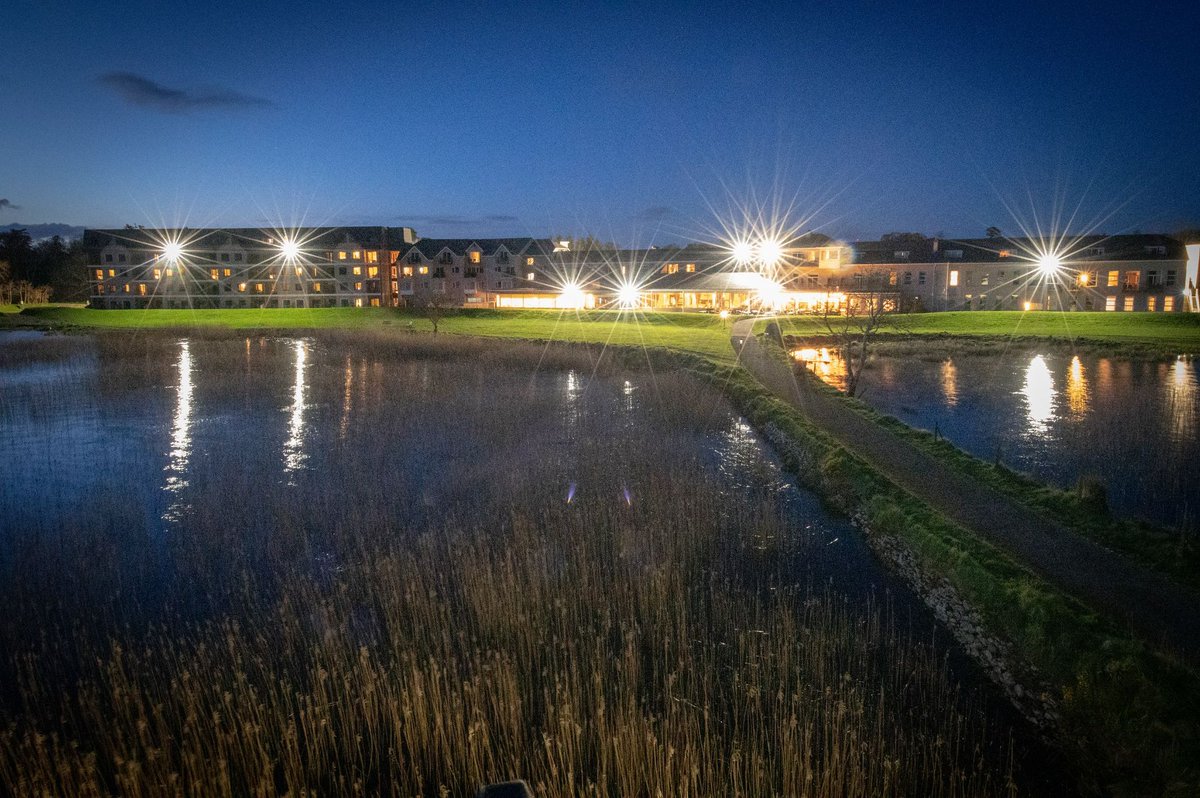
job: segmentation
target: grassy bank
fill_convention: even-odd
[[[722,369],[698,362],[694,365],[734,398],[740,410],[759,428],[782,429],[796,447],[781,452],[801,480],[845,513],[863,515],[872,534],[895,536],[914,552],[926,574],[945,579],[980,612],[986,628],[1010,641],[1020,659],[1032,666],[1031,681],[1049,683],[1062,715],[1063,737],[1091,788],[1123,795],[1193,795],[1200,782],[1200,674],[1157,653],[1017,563],[993,545],[960,528],[891,483],[869,465],[844,450],[824,432],[808,423],[795,409],[773,395],[741,369]]]
[[[731,361],[733,354],[729,344],[729,324],[712,314],[598,311],[560,311],[469,309],[450,312],[440,321],[439,330],[449,334],[664,348],[698,353],[716,360]],[[29,309],[6,321],[10,325],[22,324],[93,329],[137,329],[223,327],[235,329],[351,329],[388,328],[400,330],[430,331],[431,323],[419,314],[383,308],[312,308],[185,310],[97,310],[59,307]]]
[[[1127,313],[1083,312],[1076,313],[1000,311],[977,311],[973,312],[948,312],[899,315],[889,318],[881,330],[883,339],[913,337],[936,340],[947,346],[956,339],[975,339],[976,346],[982,341],[998,344],[1021,342],[1095,343],[1126,347],[1131,346],[1172,354],[1200,352],[1200,314],[1178,313]],[[783,333],[808,338],[818,338],[828,333],[819,316],[792,316],[779,319]],[[761,321],[754,326],[760,333],[767,322]]]

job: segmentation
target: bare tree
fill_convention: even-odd
[[[420,294],[414,298],[415,308],[432,324],[432,331],[435,336],[438,332],[439,324],[453,305],[450,297],[443,291],[436,291]]]
[[[895,294],[876,289],[848,294],[842,307],[826,303],[823,313],[823,323],[844,362],[846,371],[845,392],[848,396],[856,396],[861,375],[869,357],[870,349],[885,322],[898,311],[899,302]]]

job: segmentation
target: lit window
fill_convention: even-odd
[[[469,253],[469,259],[470,263],[475,264],[479,264],[481,261],[481,253],[477,251],[473,251]]]
[[[238,291],[241,292],[245,292],[247,287],[247,284],[244,282],[238,284]]]
[[[361,251],[356,250],[352,252],[352,258],[355,260],[360,260],[361,258]]]
[[[1124,298],[1123,308],[1125,312],[1129,312],[1134,310],[1134,296],[1128,296]]]
[[[144,283],[139,284],[138,289],[139,289],[138,293],[143,296],[146,295],[146,285]]]
[[[356,298],[354,301],[354,306],[357,307],[361,308],[363,305],[363,301],[361,297],[360,298]]]
[[[125,294],[126,293],[131,293],[131,287],[129,283],[125,283],[123,289]]]
[[[532,257],[527,257],[526,262],[527,266],[533,266],[535,263],[535,259]]]
[[[347,258],[347,253],[344,251],[339,251],[338,254],[338,259],[341,260],[346,260]]]
[[[677,273],[679,268],[677,263],[668,263],[665,267],[665,272],[668,274],[673,274]]]
[[[161,279],[162,275],[161,270],[156,267],[153,271],[153,275],[154,279]]]
[[[111,277],[115,277],[116,273],[115,269],[110,268],[108,271],[108,276]]]
[[[535,272],[530,272],[528,273],[527,274],[527,279],[531,281],[535,280],[536,276]]]
[[[210,271],[210,279],[217,280],[219,276],[219,270],[213,267]]]
[[[99,280],[103,279],[104,273],[102,269],[95,269],[95,279]]]
[[[362,290],[362,286],[363,286],[362,282],[356,282],[354,285],[355,290],[360,291]]]
[[[1088,272],[1081,272],[1078,276],[1078,285],[1082,287],[1087,287],[1090,283],[1090,276]]]
[[[989,273],[984,272],[981,277],[980,282],[980,286],[985,286],[990,284],[990,277]]]
[[[1107,276],[1107,287],[1116,287],[1119,283],[1119,271],[1108,271]]]
[[[1152,312],[1156,312],[1156,303],[1157,297],[1151,296],[1147,298],[1147,311]]]
[[[352,273],[356,276],[361,276],[362,272],[362,267],[356,266],[352,268]]]
[[[322,291],[322,287],[320,282],[313,284],[312,289],[313,291],[318,293]]]
[[[368,251],[366,254],[366,261],[369,263],[378,263],[378,251]]]
[[[303,276],[304,272],[302,267],[295,267],[295,275],[298,276]]]
[[[959,270],[951,270],[949,277],[949,285],[952,287],[957,287],[959,283]]]
[[[379,270],[377,266],[370,266],[367,270],[367,276],[373,278],[377,277]]]
[[[1135,290],[1139,287],[1140,279],[1140,271],[1127,271],[1125,274],[1124,288],[1127,290]]]
[[[390,275],[393,280],[398,279],[398,269],[396,266],[392,266],[390,270]]]
[[[1175,297],[1168,296],[1163,298],[1163,303],[1162,308],[1163,312],[1174,312],[1174,305]]]
[[[222,271],[224,277],[230,277],[232,273],[231,269],[229,268],[224,268]]]
[[[411,266],[405,266],[402,271],[403,276],[407,277],[411,277],[413,274],[413,270]]]
[[[689,273],[695,273],[695,263],[689,263],[685,265],[685,271]]]
[[[999,250],[998,255],[1001,258],[1006,258],[1011,257],[1011,250],[1005,249],[1001,249],[1003,250]]]
[[[376,307],[380,306],[380,302],[379,298],[372,298],[370,302],[371,307]]]
[[[255,293],[263,293],[264,289],[264,283],[255,283]]]
[[[427,275],[429,270],[427,266],[421,266],[418,270],[419,274],[423,275]]]

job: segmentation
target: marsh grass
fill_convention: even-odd
[[[150,523],[123,489],[120,472],[55,522],[6,530],[0,549],[0,668],[0,781],[21,795],[469,795],[482,783],[525,777],[538,795],[981,795],[1014,793],[1008,739],[951,680],[942,652],[869,597],[848,597],[799,577],[811,544],[792,530],[767,488],[731,491],[700,460],[702,443],[735,419],[720,393],[678,370],[636,374],[633,392],[618,356],[594,350],[332,333],[308,338],[307,406],[312,426],[304,469],[281,475],[264,412],[286,406],[292,365],[277,351],[293,342],[213,334],[190,337],[198,407],[236,408],[238,435],[195,446],[185,491],[187,511],[165,525]],[[176,336],[101,337],[41,358],[96,357],[97,368],[80,367],[88,396],[60,397],[41,387],[0,395],[3,413],[22,418],[28,400],[48,402],[47,414],[70,412],[81,403],[112,424],[111,403],[132,401],[150,418],[168,416]],[[98,455],[96,469],[121,468],[122,455]],[[199,423],[219,427],[226,409]]]

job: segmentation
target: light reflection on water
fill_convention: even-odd
[[[167,473],[164,490],[173,495],[163,520],[177,520],[184,507],[180,494],[188,484],[188,467],[192,446],[191,426],[192,422],[193,388],[192,361],[189,341],[185,339],[179,342],[178,373],[176,388],[176,398],[172,423],[168,464],[165,469]]]
[[[307,357],[307,344],[303,339],[292,341],[295,360],[292,401],[288,431],[288,436],[283,446],[285,472],[290,473],[302,467],[306,458],[304,446],[305,372]]]
[[[1200,389],[1196,358],[1180,357],[1168,362],[1052,353],[1007,352],[989,356],[963,356],[938,362],[877,356],[863,375],[861,397],[874,407],[919,428],[934,429],[965,450],[987,460],[999,459],[1002,463],[1064,487],[1072,487],[1081,476],[1099,477],[1106,485],[1110,507],[1121,514],[1142,517],[1159,524],[1200,532],[1200,514],[1193,505],[1194,475],[1200,472]],[[834,354],[831,372],[839,370]]]

